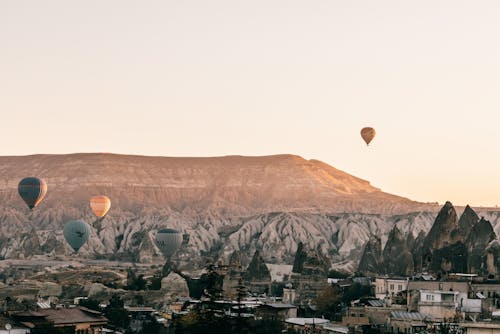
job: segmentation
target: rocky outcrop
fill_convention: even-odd
[[[424,262],[424,256],[423,251],[424,251],[423,247],[426,236],[426,234],[424,231],[420,231],[413,244],[412,251],[413,260],[414,264],[415,271],[420,272],[424,271],[423,270]]]
[[[425,239],[423,245],[423,259],[422,261],[424,269],[433,273],[462,272],[466,272],[467,268],[467,250],[459,231],[458,218],[454,206],[449,202],[446,203],[438,214],[432,227]]]
[[[177,273],[171,272],[168,276],[163,278],[161,281],[161,287],[162,291],[170,297],[189,297],[189,290],[188,285],[184,278]]]
[[[364,273],[368,275],[374,275],[382,273],[381,271],[382,267],[381,266],[383,262],[381,240],[379,236],[372,235],[369,239],[365,246],[358,268],[358,272]]]
[[[252,259],[243,276],[244,280],[247,282],[271,282],[271,275],[259,251],[256,251]]]
[[[445,204],[439,212],[433,224],[424,241],[423,247],[426,249],[434,250],[443,248],[461,240],[459,231],[458,219],[456,211],[451,202],[446,202]]]
[[[479,221],[479,217],[473,209],[468,205],[467,205],[464,210],[461,216],[460,217],[458,224],[459,226],[459,230],[463,240],[467,240],[469,234],[474,225]]]
[[[466,241],[468,256],[468,273],[487,274],[488,272],[487,263],[487,254],[486,249],[491,242],[496,239],[496,235],[490,222],[481,217],[481,220],[472,227]]]
[[[413,274],[413,259],[412,255],[409,251],[406,243],[406,239],[396,225],[389,234],[387,242],[382,253],[383,259],[383,269],[386,274],[400,276],[409,276]]]

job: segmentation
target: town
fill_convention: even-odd
[[[395,226],[382,253],[379,239],[373,237],[366,243],[356,274],[347,274],[330,268],[327,258],[319,251],[299,243],[293,265],[266,264],[258,249],[246,265],[241,251],[235,251],[230,257],[228,263],[211,263],[199,270],[187,273],[179,269],[175,258],[161,265],[91,260],[70,261],[62,258],[2,261],[0,296],[2,311],[2,333],[235,333],[408,333],[500,333],[500,283],[496,270],[496,259],[492,250],[487,248],[475,263],[472,250],[465,255],[470,261],[461,273],[452,271],[462,265],[457,248],[461,241],[424,253],[413,251],[416,258],[402,264],[400,259],[395,264],[389,252],[408,253],[407,244],[397,245],[403,238]],[[480,219],[469,206],[458,220],[451,203],[447,203],[438,214],[431,230],[423,241],[432,239],[432,230],[449,230],[455,236],[460,234],[445,226],[451,224],[468,230],[468,240],[472,235],[475,246],[482,247],[495,241],[493,237],[481,238],[477,231],[484,231],[485,219]],[[444,270],[437,270],[432,266],[437,261]],[[451,255],[444,250],[450,247],[456,251]],[[439,240],[447,239],[446,233],[440,233]],[[376,274],[390,271],[397,274]]]

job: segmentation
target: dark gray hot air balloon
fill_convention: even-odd
[[[90,231],[89,225],[85,222],[80,220],[73,220],[68,222],[64,225],[63,232],[65,238],[68,243],[73,249],[76,252],[83,246],[88,239]]]
[[[157,232],[155,240],[157,246],[161,250],[165,257],[170,258],[180,247],[183,241],[183,235],[179,231],[172,229],[162,229]]]
[[[26,177],[19,182],[18,187],[18,191],[20,196],[28,206],[31,210],[32,209],[37,206],[43,199],[47,191],[47,184],[43,180],[36,177]]]

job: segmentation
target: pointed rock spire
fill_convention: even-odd
[[[458,224],[460,233],[464,241],[465,240],[466,240],[471,230],[475,224],[479,221],[479,217],[473,209],[468,205],[467,205],[464,210],[461,216],[460,217]]]
[[[390,275],[411,275],[413,272],[413,258],[407,247],[405,237],[395,225],[394,228],[390,231],[387,242],[383,251],[383,260],[385,272]]]
[[[381,238],[375,235],[371,235],[364,248],[362,256],[360,262],[358,266],[358,271],[363,273],[370,274],[380,274],[382,269],[381,265],[383,261],[382,259],[382,255]]]

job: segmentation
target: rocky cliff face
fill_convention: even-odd
[[[259,251],[256,251],[252,259],[243,276],[243,279],[248,282],[271,282],[271,275]]]
[[[383,259],[383,267],[386,273],[390,275],[402,276],[411,275],[413,272],[413,257],[409,250],[406,242],[407,240],[397,227],[396,225],[389,234],[387,242],[382,253]]]
[[[382,251],[381,240],[378,236],[372,235],[369,239],[364,248],[364,250],[359,263],[358,270],[363,273],[370,275],[377,274],[381,274],[381,266],[383,262]]]
[[[460,217],[458,224],[459,226],[459,230],[463,240],[466,240],[470,232],[473,227],[479,220],[479,218],[475,211],[468,205],[467,205],[464,210],[461,216]]]
[[[486,274],[488,273],[487,266],[487,254],[486,249],[491,242],[496,239],[496,235],[490,222],[481,217],[481,220],[472,227],[465,243],[467,248],[468,260],[468,269],[470,273]]]
[[[382,192],[367,182],[315,160],[308,160],[291,155],[261,157],[175,158],[124,156],[108,154],[76,154],[71,155],[44,155],[21,157],[0,157],[0,256],[6,258],[29,258],[41,254],[64,258],[75,257],[99,258],[148,262],[165,262],[154,242],[154,232],[160,228],[169,227],[180,230],[189,237],[174,259],[181,269],[187,266],[203,266],[209,261],[220,260],[226,263],[235,251],[241,252],[243,259],[250,259],[257,249],[267,263],[293,263],[299,242],[327,257],[336,269],[354,272],[362,254],[363,247],[371,235],[379,235],[382,247],[386,242],[390,231],[396,225],[402,233],[410,238],[431,229],[437,206],[418,203]],[[44,178],[48,184],[48,192],[45,200],[31,213],[18,196],[16,188],[20,179],[28,174]],[[62,237],[62,226],[68,219],[84,219],[93,225],[88,243],[75,256]],[[107,194],[112,200],[111,210],[104,220],[96,222],[88,204],[89,197],[97,194]],[[486,211],[485,215],[498,233],[500,214]]]
[[[459,232],[458,217],[454,207],[451,202],[446,202],[445,204],[439,212],[431,228],[424,241],[424,248],[433,250],[434,249],[440,249],[455,243],[456,242],[461,240]]]
[[[359,265],[359,271],[371,274],[410,275],[413,271],[428,271],[438,274],[445,274],[451,272],[468,272],[495,275],[500,272],[497,268],[498,258],[500,252],[496,242],[496,234],[491,223],[483,218],[479,219],[474,210],[468,206],[464,210],[459,220],[455,209],[451,203],[447,202],[439,212],[432,226],[426,234],[425,229],[419,231],[418,236],[414,238],[415,231],[411,229],[409,234],[405,237],[396,224],[389,234],[381,258],[378,252],[381,242],[376,238],[369,239]],[[488,213],[490,217],[498,220],[498,214]]]

